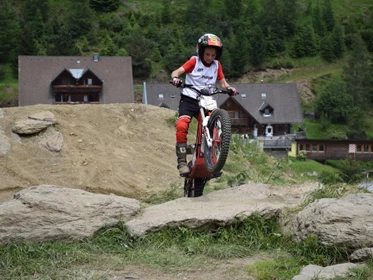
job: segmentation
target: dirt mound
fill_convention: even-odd
[[[128,197],[139,198],[152,192],[168,188],[172,184],[182,184],[182,180],[179,176],[176,168],[175,143],[174,127],[166,121],[176,115],[174,111],[149,105],[137,104],[108,104],[104,105],[42,105],[6,108],[1,109],[0,120],[0,130],[10,143],[10,151],[0,157],[0,201],[10,200],[15,191],[31,186],[43,184],[53,184],[67,187],[78,188],[97,193],[112,193]],[[57,122],[54,126],[34,136],[20,137],[12,132],[13,125],[20,120],[26,120],[28,116],[43,111],[49,111],[54,114]],[[62,151],[58,152],[51,152],[41,145],[44,139],[57,131],[61,132],[64,138]]]

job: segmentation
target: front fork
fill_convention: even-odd
[[[201,152],[204,153],[205,149],[205,147],[206,143],[208,147],[211,148],[212,146],[212,139],[210,135],[210,133],[207,126],[210,116],[208,115],[206,116],[205,112],[202,107],[200,110],[200,112],[202,120],[202,139],[201,148]]]

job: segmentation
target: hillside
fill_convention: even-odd
[[[31,186],[43,184],[54,184],[67,187],[77,188],[100,193],[112,193],[128,197],[141,198],[153,192],[168,189],[172,183],[182,185],[182,180],[179,176],[176,168],[175,143],[174,128],[166,121],[176,113],[167,109],[139,104],[111,104],[109,105],[70,105],[62,106],[46,105],[6,108],[0,109],[0,146],[7,140],[10,144],[10,152],[0,156],[0,201],[9,200],[15,191]],[[36,136],[24,137],[20,138],[12,132],[12,127],[16,121],[25,120],[31,115],[43,111],[51,111],[55,116],[57,124]],[[57,131],[61,132],[64,140],[61,152],[51,152],[41,145],[44,139]]]

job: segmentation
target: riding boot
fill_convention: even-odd
[[[177,166],[178,169],[180,174],[186,174],[190,172],[190,170],[187,164],[187,158],[186,160],[187,154],[187,143],[177,143],[176,146],[176,152],[178,165]]]

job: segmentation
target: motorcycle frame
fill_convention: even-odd
[[[201,106],[200,99],[199,101],[200,111],[196,118],[197,120],[197,125],[196,138],[192,154],[193,156],[192,160],[191,171],[187,177],[192,179],[197,178],[203,178],[208,180],[219,176],[222,174],[212,174],[206,169],[204,157],[203,150],[205,143],[204,139],[207,138],[206,143],[213,143],[211,138],[207,127],[208,121],[212,111],[206,109]]]

